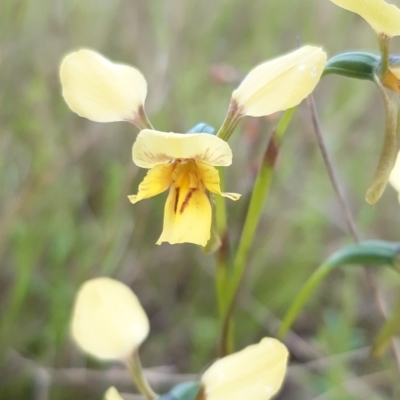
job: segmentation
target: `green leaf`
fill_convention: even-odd
[[[156,400],[195,400],[200,390],[200,383],[193,381],[191,382],[187,382],[179,384],[175,386],[167,393],[161,396]]]
[[[345,52],[337,55],[329,59],[326,64],[324,69],[323,76],[330,74],[336,74],[352,78],[374,81],[374,77],[379,70],[381,63],[381,57],[374,54],[363,52]]]
[[[339,250],[333,254],[322,264],[317,269],[306,282],[292,303],[284,317],[281,325],[276,336],[280,339],[283,338],[295,320],[298,314],[316,288],[335,268],[345,265],[367,265],[371,267],[388,267],[400,272],[400,260],[399,256],[400,250],[400,243],[377,240],[370,240],[347,246]]]

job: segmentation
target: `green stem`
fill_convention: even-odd
[[[368,189],[365,196],[366,200],[369,204],[374,205],[380,198],[387,184],[391,171],[393,168],[396,160],[397,152],[396,116],[389,96],[380,81],[378,77],[375,77],[375,81],[381,93],[384,103],[386,114],[386,126],[384,142],[381,154],[375,174],[372,184]]]
[[[225,309],[225,295],[228,279],[229,257],[229,243],[227,226],[226,207],[225,197],[221,196],[215,196],[215,211],[217,232],[221,240],[221,244],[216,253],[216,290],[220,316],[224,315]],[[219,169],[221,191],[224,191],[224,173],[222,169]]]
[[[152,389],[149,384],[144,374],[143,370],[137,349],[126,362],[126,365],[131,374],[133,380],[139,392],[143,394],[147,400],[155,400],[158,396]]]
[[[243,116],[240,111],[239,107],[237,103],[234,99],[232,99],[225,119],[216,136],[226,141],[228,141],[233,132],[238,124],[241,117]]]
[[[390,42],[391,38],[386,36],[387,35],[379,35],[378,38],[379,45],[380,49],[381,57],[380,78],[384,78],[384,77],[388,71],[389,67]]]
[[[277,338],[282,340],[294,321],[299,312],[302,308],[311,294],[318,285],[331,271],[336,265],[334,264],[323,264],[315,271],[307,281],[300,291],[297,295],[294,301],[284,317],[277,333]]]
[[[279,146],[284,133],[287,129],[297,107],[285,111],[279,123],[268,144],[264,158],[253,189],[248,211],[237,249],[233,264],[232,277],[230,280],[228,289],[226,292],[225,309],[226,313],[224,318],[222,343],[226,343],[230,340],[228,338],[230,322],[234,309],[234,304],[240,284],[242,280],[246,265],[248,254],[253,241],[256,229],[266,200],[268,196],[274,168]]]
[[[224,317],[227,311],[226,294],[228,286],[229,274],[229,239],[227,226],[226,203],[224,196],[215,196],[215,212],[217,232],[222,243],[215,254],[216,262],[216,276],[215,280],[219,314],[221,321],[221,332],[220,356],[223,357],[231,351],[231,346],[233,342],[232,333],[233,335],[232,326],[224,327]],[[221,191],[224,191],[224,170],[220,168],[219,170]],[[228,331],[225,333],[225,328]]]

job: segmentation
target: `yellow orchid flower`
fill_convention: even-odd
[[[288,357],[288,352],[285,346],[277,340],[272,338],[263,338],[260,343],[249,346],[238,352],[225,357],[215,362],[211,367],[206,370],[201,379],[202,388],[201,391],[201,400],[242,400],[246,399],[259,400],[269,400],[278,392],[283,382],[286,370]]]
[[[353,12],[361,16],[371,26],[378,36],[382,36],[391,37],[400,35],[400,9],[395,6],[396,5],[389,4],[383,0],[330,0],[335,4],[345,9]]]
[[[103,56],[91,50],[83,49],[66,56],[61,63],[60,74],[64,98],[71,110],[81,116],[97,122],[129,121],[134,123],[144,115],[144,103],[147,92],[147,83],[142,74],[136,68],[120,64],[115,64]]]
[[[210,237],[212,211],[210,201],[207,195],[206,190],[234,200],[239,199],[240,195],[235,193],[222,193],[220,189],[220,181],[217,166],[229,166],[232,162],[232,153],[228,143],[213,135],[204,133],[190,134],[169,133],[145,129],[140,132],[133,146],[132,152],[134,164],[150,170],[139,186],[138,195],[127,196],[134,205],[138,201],[152,197],[165,191],[170,188],[169,194],[165,205],[163,231],[157,243],[168,242],[172,244],[187,242],[205,246]]]
[[[261,64],[250,71],[237,89],[232,93],[232,100],[236,102],[240,114],[249,116],[258,117],[269,115],[273,113],[291,108],[297,105],[312,92],[319,81],[326,61],[326,53],[320,48],[312,46],[305,46],[301,48],[285,55]]]
[[[104,277],[87,280],[81,287],[76,296],[71,325],[72,336],[82,350],[91,355],[104,360],[118,360],[123,361],[130,357],[146,338],[149,332],[149,323],[148,318],[138,299],[128,286],[118,281]]]

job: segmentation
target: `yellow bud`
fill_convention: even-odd
[[[326,60],[326,53],[319,48],[311,46],[305,46],[297,50],[286,55],[264,63],[251,70],[237,89],[232,93],[232,98],[237,104],[240,114],[256,117],[264,116],[291,108],[297,105],[313,91],[319,80],[323,71]]]
[[[116,388],[114,387],[110,387],[106,392],[104,396],[104,399],[107,400],[124,400],[120,395]]]
[[[135,294],[125,284],[109,278],[103,277],[86,281],[79,290],[76,297],[72,319],[72,336],[81,349],[91,355],[103,360],[124,360],[136,350],[146,338],[149,332],[149,322],[147,316]]]
[[[201,379],[203,400],[242,400],[246,399],[259,400],[268,400],[277,393],[282,384],[285,374],[288,356],[288,352],[286,348],[282,343],[275,339],[269,338],[263,338],[260,343],[246,347],[245,349],[216,361],[203,375]]]

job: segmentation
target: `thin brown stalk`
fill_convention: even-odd
[[[355,242],[359,242],[360,238],[355,220],[348,205],[336,174],[333,162],[327,149],[313,96],[311,95],[307,98],[307,102],[311,115],[313,127],[317,138],[318,145],[320,149],[329,177],[346,220],[347,225],[351,236]],[[370,289],[372,293],[379,313],[383,320],[387,320],[387,308],[385,302],[380,293],[377,280],[373,271],[366,266],[364,266],[365,276]],[[395,340],[392,340],[391,347],[397,366],[400,372],[400,351]]]

